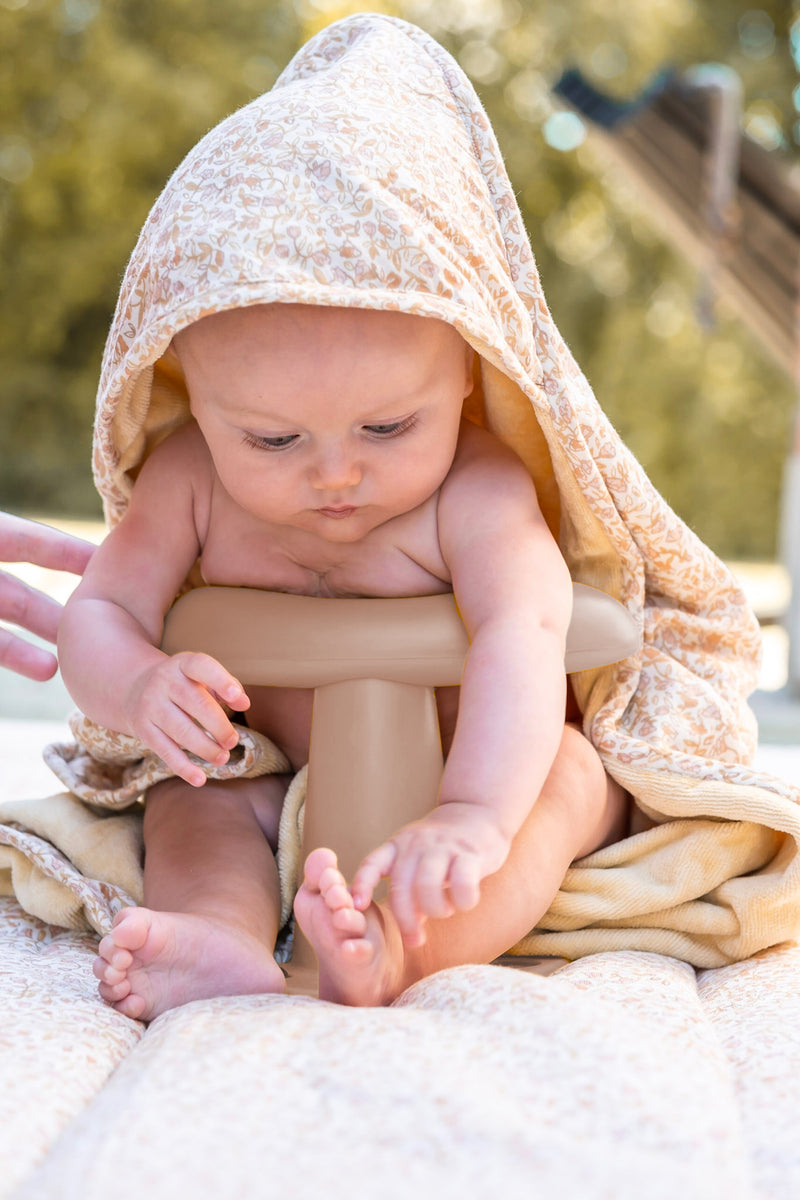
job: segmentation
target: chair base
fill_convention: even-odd
[[[419,685],[369,679],[328,684],[315,689],[309,757],[309,768],[303,836],[302,861],[315,847],[333,848],[345,878],[351,880],[363,858],[403,826],[423,816],[435,807],[443,768],[443,762],[434,689]],[[316,971],[316,956],[297,926],[289,978],[306,995],[312,971]]]

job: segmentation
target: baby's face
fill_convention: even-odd
[[[267,305],[229,311],[205,318],[178,334],[174,342],[189,388],[192,412],[207,442],[221,483],[241,508],[271,524],[307,531],[332,542],[353,543],[387,520],[417,508],[440,487],[454,459],[463,399],[472,388],[472,352],[452,327],[435,320],[391,312],[292,305]]]

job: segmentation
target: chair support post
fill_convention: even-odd
[[[350,880],[364,856],[405,825],[435,808],[443,765],[434,688],[372,679],[361,679],[325,685],[315,689],[303,834],[303,860],[312,849],[325,845],[336,851],[344,877]],[[292,966],[308,966],[314,956],[296,926]]]

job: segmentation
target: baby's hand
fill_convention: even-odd
[[[228,760],[230,751],[237,743],[237,735],[222,706],[222,701],[238,712],[245,709],[251,704],[240,683],[214,659],[202,653],[180,652],[149,667],[136,679],[126,700],[125,706],[132,732],[162,759],[175,774],[193,786],[202,786],[207,778],[202,769],[188,758],[186,750],[213,765],[222,765]]]
[[[382,877],[390,877],[389,903],[406,945],[410,947],[422,945],[425,940],[424,926],[427,918],[447,918],[455,912],[472,909],[479,901],[481,880],[498,870],[508,855],[511,840],[500,830],[495,812],[488,806],[462,802],[446,802],[422,819],[403,828],[394,837],[367,856],[356,873],[351,890],[355,907],[363,911],[371,902],[373,891]]]

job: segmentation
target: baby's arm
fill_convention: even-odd
[[[241,710],[249,704],[239,682],[211,657],[196,652],[168,656],[159,649],[164,616],[200,551],[197,531],[198,485],[204,471],[203,448],[188,431],[173,436],[155,450],[140,472],[127,514],[97,550],[82,581],[66,605],[59,632],[59,655],[63,677],[74,700],[87,716],[112,729],[137,736],[178,775],[195,786],[205,782],[205,773],[185,755],[186,749],[210,763],[223,764],[238,739],[219,701]]]
[[[545,782],[563,735],[565,696],[564,650],[573,597],[568,570],[540,512],[532,482],[520,460],[485,435],[472,436],[442,488],[438,512],[440,546],[451,572],[454,592],[471,644],[462,682],[457,726],[441,784],[438,806],[429,816],[404,828],[365,860],[353,881],[355,905],[365,907],[380,876],[391,875],[391,905],[408,945],[424,941],[423,920],[474,907],[479,898],[481,880],[500,868]]]

